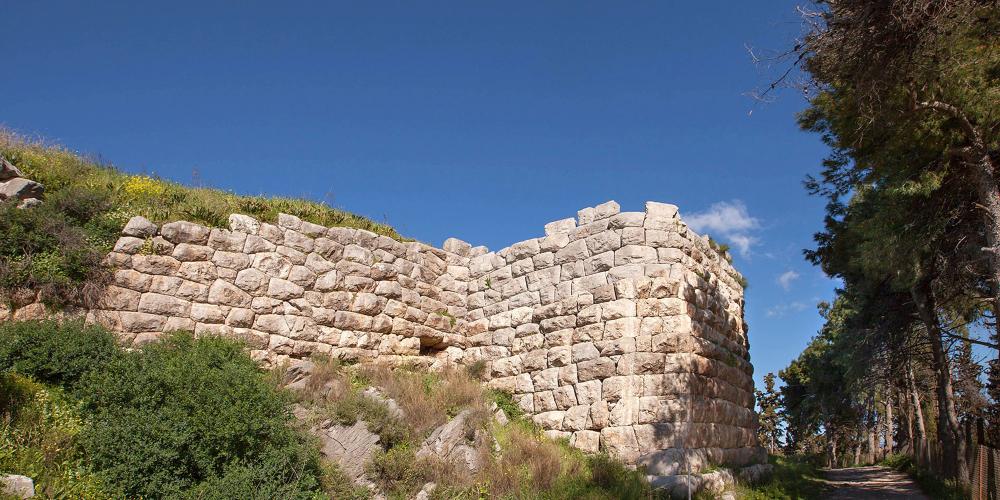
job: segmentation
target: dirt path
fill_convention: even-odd
[[[823,498],[828,499],[860,499],[865,500],[888,499],[928,499],[908,476],[889,468],[876,466],[842,469],[828,469],[823,471],[828,485],[832,488]]]

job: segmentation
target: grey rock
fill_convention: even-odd
[[[154,236],[157,230],[157,226],[146,218],[141,216],[134,216],[126,224],[122,232],[123,235],[138,238],[145,238]]]
[[[16,208],[23,209],[28,209],[36,207],[42,204],[41,200],[37,198],[26,198],[21,201]]]
[[[44,191],[44,185],[21,177],[17,177],[4,182],[0,183],[0,200],[11,199],[15,199],[22,200],[30,198],[42,198]]]
[[[11,474],[0,475],[0,486],[2,486],[1,492],[7,495],[11,495],[15,497],[24,498],[29,498],[34,497],[35,493],[33,480],[27,476]]]
[[[4,157],[0,156],[0,181],[6,181],[13,178],[18,178],[23,176],[22,172],[15,166],[7,160]]]

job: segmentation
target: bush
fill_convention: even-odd
[[[37,493],[46,497],[59,498],[105,498],[100,481],[84,463],[78,440],[83,423],[74,406],[57,388],[49,389],[25,376],[13,373],[0,373],[0,471],[17,473],[34,478]]]
[[[316,452],[309,447],[304,437],[290,427],[291,417],[285,396],[276,390],[238,343],[220,338],[195,339],[188,333],[176,333],[154,344],[116,358],[102,370],[88,372],[81,382],[82,409],[89,422],[80,438],[92,464],[109,486],[122,496],[155,498],[178,495],[197,485],[208,497],[239,484],[246,491],[279,491],[285,496],[291,495],[285,486],[303,494],[318,491],[319,466]]]
[[[0,370],[11,370],[24,375],[28,375],[41,382],[68,387],[72,386],[86,373],[103,367],[121,354],[112,334],[100,327],[86,326],[80,321],[59,322],[54,320],[13,322],[0,324]]]
[[[414,450],[409,445],[400,445],[385,451],[380,450],[376,451],[366,469],[367,474],[387,493],[390,498],[409,498],[422,486],[428,481],[433,479],[426,474],[427,469],[415,456]]]

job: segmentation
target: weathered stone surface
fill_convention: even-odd
[[[33,198],[42,198],[44,191],[44,186],[37,182],[27,179],[21,177],[17,177],[0,183],[0,200],[11,199],[23,200]]]
[[[18,498],[32,498],[35,494],[34,483],[32,479],[26,476],[13,474],[2,474],[0,477],[0,493]]]
[[[126,224],[122,232],[123,235],[143,239],[155,236],[157,231],[157,226],[143,216],[134,216]]]
[[[203,245],[207,243],[210,232],[209,228],[185,221],[178,221],[164,224],[160,229],[160,233],[165,239],[174,244],[187,243],[199,245]]]
[[[211,286],[209,290],[208,302],[212,304],[218,304],[239,307],[249,307],[252,300],[251,296],[234,285],[218,278]]]
[[[0,155],[0,181],[6,181],[13,178],[19,177],[23,177],[23,173],[14,165],[3,157]]]
[[[230,230],[236,232],[234,231],[242,232],[247,234],[256,235],[260,228],[261,224],[256,218],[241,214],[231,214],[228,219]]]

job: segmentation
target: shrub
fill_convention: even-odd
[[[121,354],[113,335],[102,328],[95,326],[86,326],[80,321],[59,322],[54,320],[13,322],[0,324],[0,370],[12,370],[24,375],[28,375],[42,382],[68,387],[73,385],[86,373],[105,366]]]
[[[59,498],[105,498],[100,480],[84,464],[78,443],[78,435],[84,425],[72,403],[57,389],[48,389],[24,376],[13,373],[0,373],[0,471],[12,471],[34,478],[37,493],[46,497]]]
[[[92,464],[111,489],[124,496],[156,498],[180,494],[197,485],[209,496],[238,484],[260,492],[286,485],[298,492],[317,492],[319,469],[316,451],[310,449],[304,437],[289,426],[291,417],[286,400],[236,342],[214,337],[195,339],[189,333],[176,333],[154,344],[116,358],[102,370],[88,372],[82,381],[83,411],[89,422],[80,438]]]
[[[367,474],[392,498],[408,498],[429,480],[433,479],[426,474],[427,469],[415,456],[415,452],[410,446],[400,445],[385,451],[380,450],[376,451],[366,469]]]
[[[46,203],[29,210],[18,209],[13,201],[0,202],[0,297],[10,302],[18,289],[39,290],[44,301],[50,304],[83,303],[96,294],[100,285],[108,280],[108,274],[99,264],[110,247],[99,243],[100,238],[94,238],[82,227],[59,209],[58,205]]]

